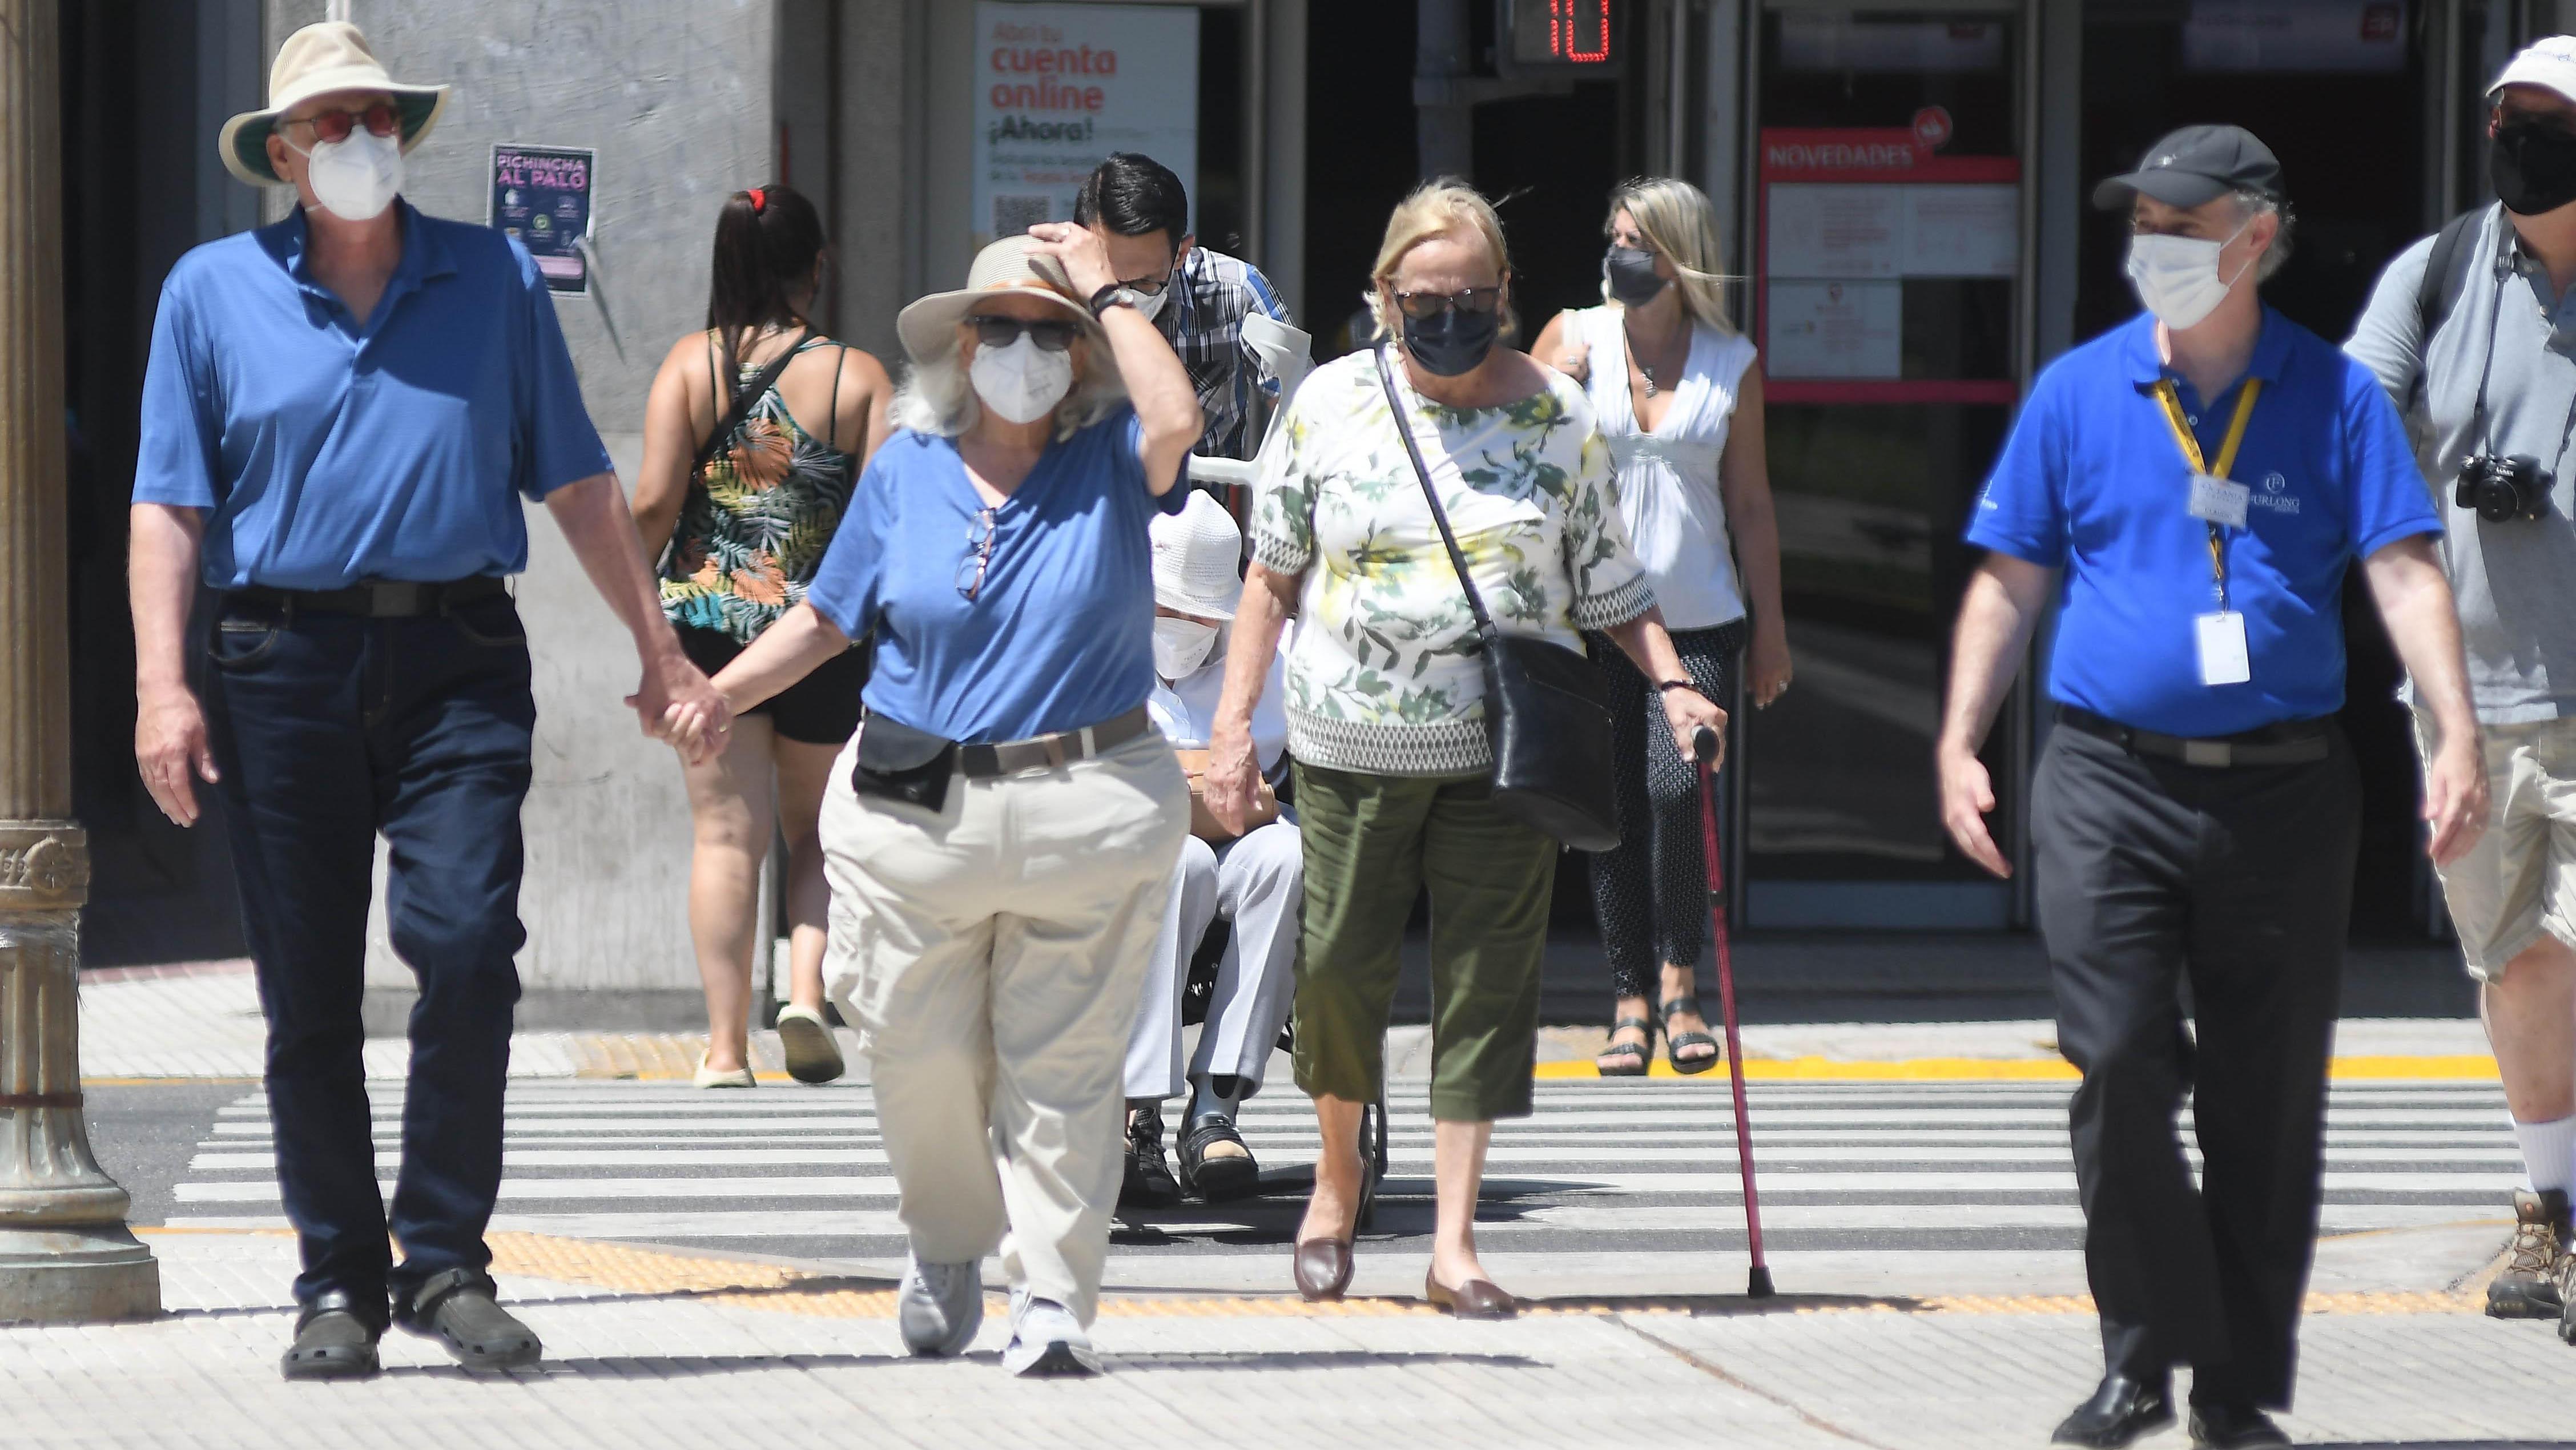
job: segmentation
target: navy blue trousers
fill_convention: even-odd
[[[282,1201],[301,1238],[300,1303],[339,1288],[370,1304],[450,1268],[484,1269],[490,1257],[483,1240],[501,1176],[503,1095],[518,980],[513,957],[526,935],[516,911],[524,858],[519,813],[530,783],[534,708],[525,638],[512,601],[498,598],[419,618],[365,619],[230,602],[216,623],[203,693],[249,948],[269,1029],[266,1077]],[[392,946],[417,976],[421,995],[410,1017],[411,1075],[402,1117],[402,1159],[389,1213],[379,1185],[362,1057],[361,1007],[374,840],[380,832],[390,847],[386,921]],[[395,1268],[387,1228],[404,1250]]]

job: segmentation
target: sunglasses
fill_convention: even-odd
[[[311,127],[317,143],[334,143],[344,141],[360,126],[376,137],[393,136],[399,128],[401,119],[399,109],[391,102],[377,102],[360,111],[335,110],[322,112],[311,117],[282,123]]]
[[[954,582],[960,596],[971,603],[976,599],[990,564],[995,539],[996,509],[988,507],[978,511],[970,521],[968,551],[958,566]]]
[[[1039,349],[1050,352],[1065,352],[1079,330],[1074,322],[1054,320],[1031,321],[1005,316],[977,315],[966,320],[973,326],[980,347],[997,349],[1013,346],[1024,333],[1033,339]]]
[[[1421,292],[1396,292],[1394,296],[1403,316],[1417,320],[1427,320],[1452,311],[1474,315],[1493,314],[1498,306],[1501,289],[1496,287],[1470,287],[1455,293]]]

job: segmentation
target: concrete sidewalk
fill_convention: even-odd
[[[1001,1308],[967,1361],[935,1364],[901,1357],[884,1281],[812,1275],[784,1265],[525,1236],[496,1238],[503,1288],[549,1345],[542,1368],[508,1377],[468,1378],[424,1340],[389,1336],[384,1377],[361,1385],[288,1386],[273,1365],[292,1328],[283,1293],[295,1251],[285,1235],[153,1234],[171,1314],[146,1325],[0,1329],[1,1442],[34,1450],[115,1447],[425,1446],[672,1447],[838,1442],[916,1446],[1545,1446],[1669,1437],[1762,1447],[2034,1447],[2099,1373],[2093,1322],[2079,1299],[1564,1300],[1507,1324],[1460,1324],[1400,1298],[1310,1308],[1290,1299],[1114,1295],[1095,1330],[1110,1373],[1084,1382],[1015,1382],[994,1368]],[[2474,1283],[2430,1293],[2324,1298],[2311,1308],[2299,1409],[2283,1421],[2302,1442],[2361,1446],[2576,1445],[2576,1356],[2542,1324],[2491,1322],[2470,1311]],[[2141,1444],[2182,1445],[2175,1430]]]

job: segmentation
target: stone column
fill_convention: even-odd
[[[78,1056],[78,915],[90,876],[85,834],[71,819],[67,610],[57,0],[0,0],[0,1322],[110,1320],[159,1313],[158,1264],[122,1222],[130,1197],[95,1162],[85,1133]]]

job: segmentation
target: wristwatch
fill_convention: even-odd
[[[1655,686],[1659,693],[1668,693],[1675,690],[1688,690],[1697,692],[1699,688],[1695,682],[1687,679],[1658,681]]]
[[[1140,307],[1146,300],[1143,293],[1116,283],[1111,283],[1096,291],[1089,300],[1089,310],[1096,319],[1102,316],[1108,308],[1119,306]]]

